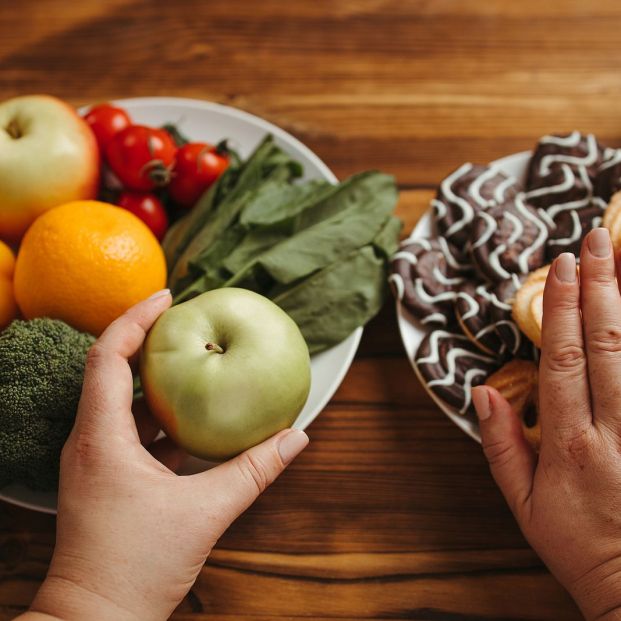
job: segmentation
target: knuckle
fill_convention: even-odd
[[[584,353],[581,346],[574,344],[567,344],[550,348],[545,357],[546,362],[551,371],[561,373],[565,373],[569,372],[582,371],[584,366]]]
[[[259,458],[249,452],[244,454],[240,457],[239,466],[242,477],[260,494],[268,487],[271,481],[269,474],[269,470],[265,463]]]
[[[609,328],[597,329],[589,332],[587,340],[587,346],[590,353],[601,354],[616,354],[621,353],[621,329],[614,327],[607,327]]]
[[[87,354],[86,361],[86,368],[91,370],[95,370],[99,368],[105,358],[106,354],[105,350],[99,342],[95,342],[89,349]]]
[[[76,430],[72,433],[70,438],[63,448],[61,455],[61,463],[71,464],[71,468],[89,468],[94,466],[98,466],[101,461],[102,452],[92,433],[87,430]]]

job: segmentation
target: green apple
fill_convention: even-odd
[[[98,190],[99,172],[99,154],[95,138],[89,126],[68,104],[54,97],[43,95],[14,97],[0,104],[0,238],[17,241],[36,217],[52,207],[75,200],[95,198]]]
[[[168,309],[158,319],[146,338],[140,362],[140,376],[148,406],[168,436],[192,455],[214,461],[227,459],[264,440],[280,430],[291,426],[306,402],[310,387],[310,361],[307,345],[295,322],[281,309],[267,298],[245,289],[223,288],[207,292],[191,300]]]

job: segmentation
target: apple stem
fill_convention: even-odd
[[[218,345],[219,344],[208,342],[205,347],[207,351],[214,351],[220,354],[223,354],[224,352],[223,348]]]
[[[14,139],[19,139],[22,135],[18,122],[14,119],[8,123],[5,129],[10,136]]]

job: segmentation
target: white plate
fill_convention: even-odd
[[[414,361],[415,354],[420,343],[429,330],[422,326],[418,320],[412,316],[401,303],[397,300],[397,311],[398,323],[402,341],[408,357],[415,373],[426,390],[438,406],[457,426],[474,439],[481,443],[479,430],[476,421],[459,414],[457,410],[446,403],[427,387],[427,383],[421,375]],[[489,164],[496,166],[503,172],[516,178],[520,183],[524,184],[528,165],[531,155],[530,151],[517,153],[494,161]],[[432,211],[428,210],[421,218],[408,238],[412,240],[433,236],[437,233],[433,228]]]
[[[134,122],[158,127],[167,122],[175,123],[183,133],[193,140],[216,143],[225,138],[230,139],[231,145],[239,151],[242,157],[247,157],[267,133],[271,133],[278,145],[303,164],[304,170],[303,179],[323,179],[334,183],[338,180],[331,171],[311,150],[285,131],[256,116],[230,107],[204,101],[181,98],[151,97],[117,100],[118,104],[128,110]],[[294,426],[304,430],[320,413],[338,388],[350,366],[359,344],[363,330],[361,326],[339,344],[312,357],[311,364],[311,387],[308,399]],[[0,490],[0,499],[19,506],[51,514],[56,513],[56,494],[36,492],[22,486],[13,485]],[[188,466],[188,471],[204,470],[209,464],[193,459]]]

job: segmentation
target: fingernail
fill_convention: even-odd
[[[166,288],[159,291],[151,295],[148,299],[149,300],[154,300],[165,296],[170,295],[170,289]]]
[[[293,429],[288,433],[283,435],[280,440],[278,445],[278,449],[282,462],[286,465],[290,463],[307,445],[309,443],[309,439],[305,432]]]
[[[491,405],[487,389],[480,387],[472,388],[472,400],[479,420],[484,421],[488,419],[491,415]]]
[[[555,272],[558,279],[563,282],[572,283],[576,281],[576,263],[575,256],[570,253],[563,253],[556,259],[555,266]]]
[[[588,235],[587,240],[589,250],[595,257],[606,258],[610,253],[610,236],[608,230],[604,228],[596,228]]]

